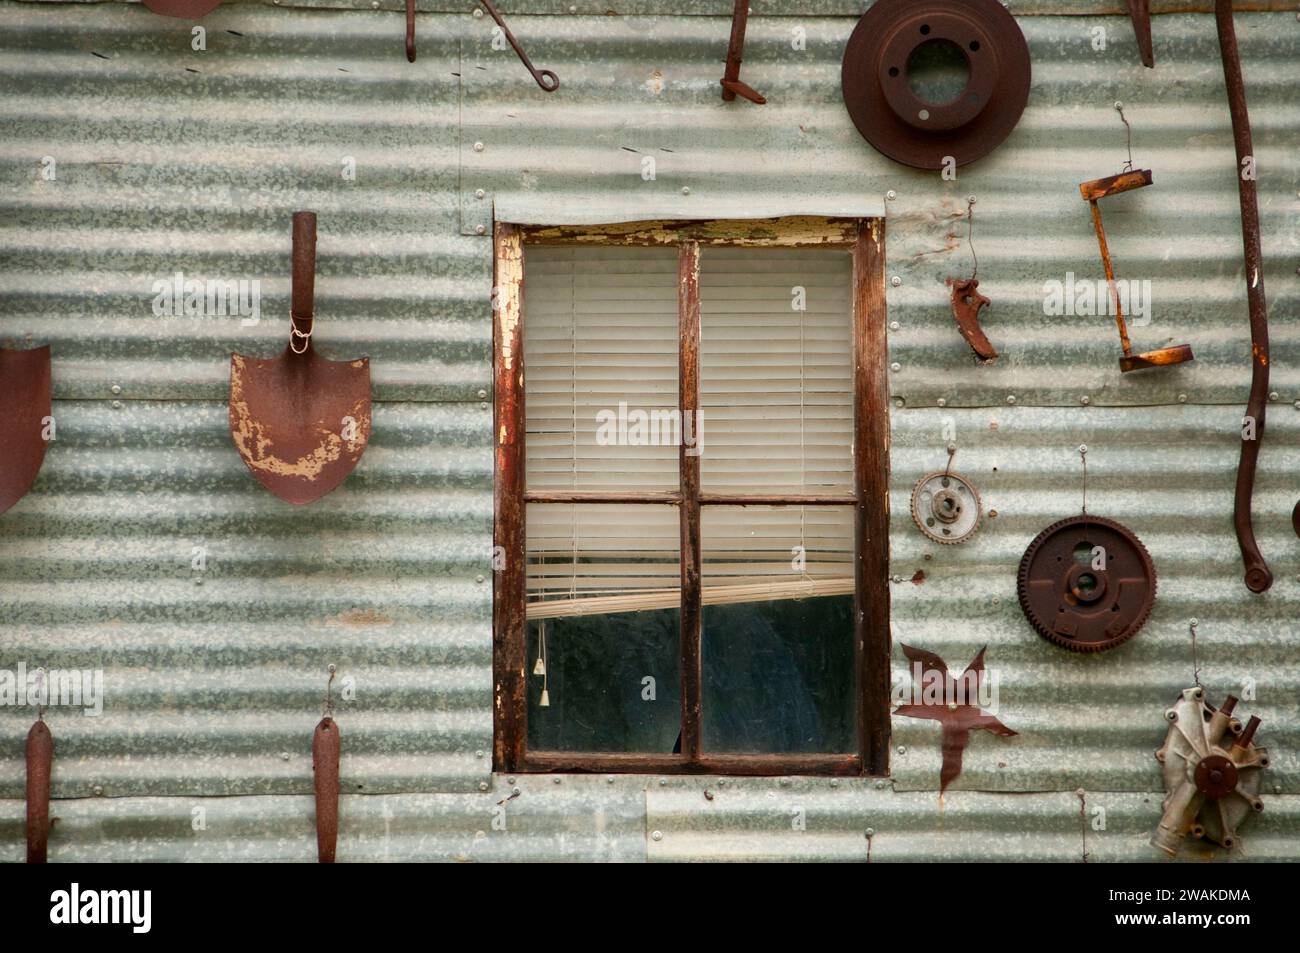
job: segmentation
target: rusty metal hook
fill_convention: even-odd
[[[495,21],[523,64],[544,92],[555,92],[560,86],[559,77],[553,72],[549,70],[539,70],[534,67],[531,61],[495,7],[491,0],[479,0],[483,6]]]
[[[739,73],[742,60],[749,9],[748,0],[735,0],[734,5],[731,33],[727,53],[724,77],[720,81],[722,88],[722,100],[730,102],[738,95],[760,106],[766,103],[765,97],[739,79]]]

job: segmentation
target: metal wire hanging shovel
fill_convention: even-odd
[[[42,464],[48,443],[48,428],[51,424],[51,348],[47,345],[39,348],[22,350],[0,349],[0,513],[5,512],[22,498],[34,482]]]
[[[327,361],[316,354],[312,344],[316,234],[316,213],[299,211],[293,215],[293,258],[291,326],[288,345],[280,356],[267,360],[231,354],[229,422],[234,445],[255,477],[276,496],[295,505],[313,502],[337,487],[354,469],[367,445],[371,427],[370,371],[368,357],[346,362]]]

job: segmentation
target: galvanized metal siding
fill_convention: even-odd
[[[1077,859],[1078,787],[1116,807],[1094,856],[1141,860],[1158,812],[1160,711],[1192,677],[1186,619],[1199,617],[1201,678],[1215,698],[1253,676],[1273,761],[1265,813],[1245,831],[1248,856],[1294,858],[1297,779],[1297,545],[1286,524],[1300,462],[1295,261],[1300,177],[1299,28],[1292,13],[1237,15],[1259,162],[1276,391],[1255,503],[1261,540],[1279,581],[1265,598],[1242,587],[1229,511],[1248,348],[1231,140],[1212,17],[1177,14],[1156,19],[1157,70],[1138,66],[1127,17],[1025,17],[1036,77],[1027,113],[1008,143],[949,182],[888,163],[856,135],[839,98],[839,61],[852,17],[753,18],[743,75],[770,103],[722,105],[717,95],[728,17],[512,17],[535,63],[561,74],[560,93],[540,93],[509,51],[492,51],[490,19],[422,15],[416,65],[401,58],[401,16],[394,10],[308,11],[230,3],[207,17],[208,52],[191,52],[189,26],[126,5],[65,6],[0,3],[0,337],[53,342],[59,435],[33,494],[0,520],[0,661],[105,667],[109,704],[100,720],[51,713],[57,744],[54,858],[311,857],[310,799],[311,784],[308,742],[330,661],[356,680],[356,699],[339,703],[345,791],[340,858],[610,857],[857,857],[873,827],[873,859],[936,856]],[[894,782],[747,781],[723,795],[711,781],[517,779],[529,837],[498,837],[490,813],[515,780],[491,775],[489,540],[492,513],[489,388],[490,221],[496,213],[558,221],[887,210],[890,299],[893,423],[894,640],[927,646],[960,667],[986,642],[1014,739],[974,738],[957,789],[937,802],[938,734],[930,724],[895,721]],[[318,341],[329,356],[372,356],[376,435],[356,474],[336,493],[306,510],[280,505],[249,478],[224,433],[228,352],[274,353],[284,340],[290,211],[319,210]],[[1163,577],[1156,614],[1133,643],[1097,659],[1064,654],[1032,634],[1014,601],[1014,567],[1035,532],[1078,508],[1077,444],[1091,446],[1090,510],[1127,521],[1149,546]],[[1120,379],[1110,319],[1052,319],[1041,313],[1044,280],[1101,272],[1078,181],[1116,172],[1125,154],[1114,99],[1126,101],[1138,165],[1155,169],[1156,185],[1105,210],[1120,276],[1154,280],[1154,323],[1133,330],[1139,347],[1189,340],[1198,362]],[[905,512],[912,481],[943,462],[945,420],[957,427],[958,461],[998,513],[966,547],[926,547]],[[152,282],[182,269],[188,277],[261,278],[265,292],[261,325],[152,316]],[[942,278],[969,271],[961,213],[975,194],[981,287],[995,302],[985,326],[1005,355],[995,367],[975,368],[951,325]],[[0,724],[0,857],[21,856],[22,743],[32,712],[5,708]],[[782,791],[811,792],[810,836],[793,834]],[[217,836],[191,835],[190,806],[208,805]],[[41,156],[57,157],[58,181],[39,181]],[[1111,43],[1096,53],[1088,30],[1101,24]],[[194,545],[208,549],[208,570],[190,569]],[[807,50],[790,49],[792,25],[807,29]],[[345,156],[356,158],[356,181],[340,178]],[[656,158],[656,179],[641,178],[643,157]]]

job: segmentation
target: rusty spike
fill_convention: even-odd
[[[51,415],[51,348],[47,346],[24,350],[0,349],[0,513],[5,512],[22,498],[35,480],[44,458],[48,443],[44,437],[45,419]]]
[[[296,212],[293,218],[293,270],[290,342],[280,356],[265,360],[232,353],[231,359],[229,425],[236,449],[257,480],[275,495],[295,505],[313,502],[337,487],[357,465],[367,445],[371,428],[370,368],[368,358],[342,362],[324,360],[313,347],[316,213]]]
[[[978,293],[978,279],[964,279],[948,278],[947,282],[952,288],[951,297],[952,311],[960,333],[983,363],[993,363],[1000,355],[988,339],[979,321],[979,311],[990,304],[990,298]]]
[[[49,807],[53,750],[54,746],[51,732],[43,720],[37,720],[32,726],[26,739],[26,813],[27,863],[46,863],[49,829]]]
[[[1254,439],[1242,439],[1234,499],[1234,525],[1245,568],[1245,584],[1250,591],[1261,594],[1272,586],[1273,576],[1258,546],[1253,527],[1251,510],[1257,463],[1264,432],[1270,371],[1267,307],[1264,285],[1258,207],[1255,179],[1243,176],[1243,167],[1247,160],[1254,163],[1252,137],[1230,0],[1216,0],[1216,19],[1237,157],[1237,172],[1252,350],[1252,381],[1246,414],[1255,420]]]
[[[340,737],[336,722],[327,715],[316,726],[312,746],[318,851],[318,860],[322,863],[334,863],[338,829]]]
[[[405,12],[406,16],[406,55],[408,62],[415,63],[417,56],[415,37],[416,26],[415,22],[416,0],[406,0]]]

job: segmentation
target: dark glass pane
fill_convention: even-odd
[[[853,596],[847,595],[709,606],[703,607],[703,746],[707,752],[758,753],[823,753],[856,751],[855,706],[857,683],[853,654],[852,624]]]
[[[679,610],[675,608],[622,613],[552,618],[528,623],[528,746],[531,751],[548,750],[672,754],[680,730]],[[534,673],[545,628],[545,676]],[[544,686],[548,695],[549,707],[540,706]]]

